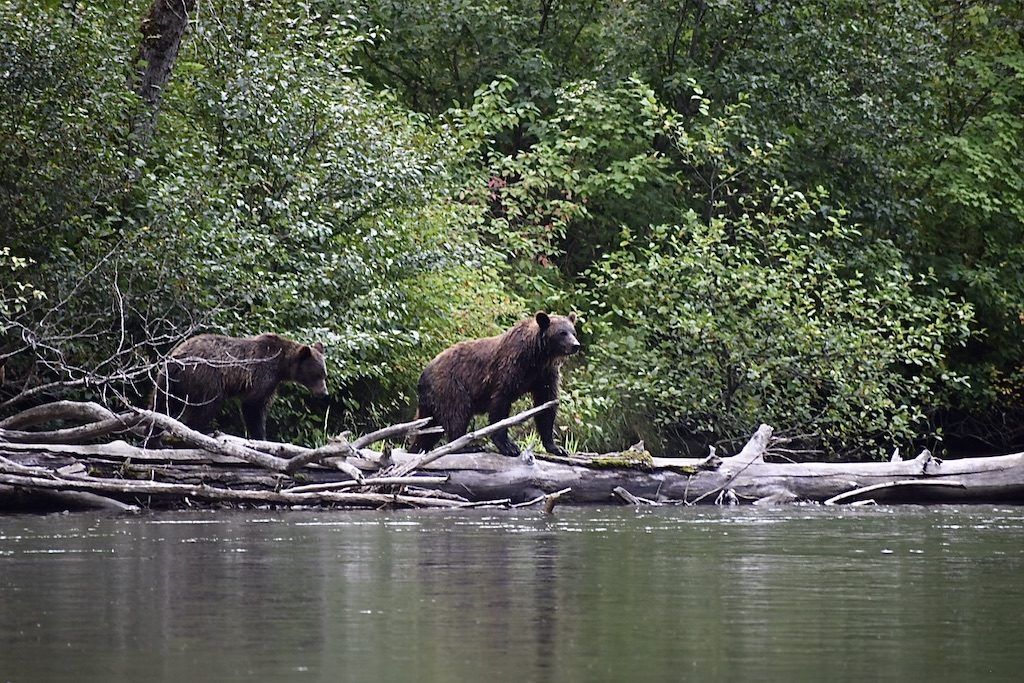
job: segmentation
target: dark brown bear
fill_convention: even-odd
[[[309,346],[272,334],[241,338],[210,334],[202,334],[186,340],[172,349],[158,376],[152,403],[153,410],[172,416],[195,430],[204,431],[227,399],[239,396],[244,419],[250,438],[265,440],[268,407],[280,383],[290,381],[305,385],[316,397],[327,397],[326,372],[322,343]],[[159,443],[158,432],[149,441]]]
[[[513,401],[527,393],[531,393],[536,406],[557,397],[561,364],[565,358],[578,352],[580,348],[574,325],[576,315],[562,316],[538,312],[534,318],[524,320],[499,336],[460,342],[445,350],[430,362],[422,374],[418,386],[418,417],[433,417],[450,441],[465,434],[473,414],[487,413],[491,424],[508,417]],[[536,415],[535,422],[545,449],[552,454],[567,455],[566,451],[555,443],[554,432],[556,407]],[[519,447],[509,439],[506,429],[492,434],[493,442],[502,454],[513,457],[520,453]],[[437,434],[420,434],[409,449],[415,453],[430,450],[441,437]]]

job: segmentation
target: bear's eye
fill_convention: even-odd
[[[568,335],[568,331],[564,330],[560,332],[561,337],[562,336],[566,336]]]

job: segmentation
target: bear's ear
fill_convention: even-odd
[[[550,324],[550,319],[547,313],[543,311],[536,312],[535,318],[539,326],[542,331],[548,328]]]
[[[313,346],[314,349],[322,354],[324,353],[324,346],[321,341],[317,341]]]
[[[299,360],[302,361],[312,356],[312,351],[311,347],[307,345],[303,345],[299,353]]]
[[[567,317],[571,323],[575,324],[577,317],[575,312],[571,312]]]

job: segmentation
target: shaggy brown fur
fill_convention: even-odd
[[[576,315],[562,316],[538,312],[534,318],[524,320],[499,336],[460,342],[445,350],[430,362],[422,374],[418,386],[419,401],[417,417],[433,417],[450,441],[465,434],[473,414],[487,413],[492,424],[508,416],[513,402],[529,391],[536,406],[557,397],[561,362],[580,349],[574,325]],[[556,444],[554,436],[556,409],[552,408],[536,415],[535,422],[546,451],[566,456],[565,450]],[[506,429],[492,434],[493,442],[502,454],[515,457],[520,453],[519,447],[509,439]],[[415,439],[410,450],[419,453],[431,449],[441,437],[436,434],[422,434]]]
[[[309,346],[272,334],[241,338],[210,334],[202,334],[184,341],[171,351],[158,376],[151,404],[152,409],[176,418],[193,429],[203,431],[217,414],[226,398],[239,397],[245,422],[250,438],[265,439],[268,407],[279,384],[290,381],[304,385],[316,396],[327,397],[326,372],[322,343]],[[159,443],[159,434],[155,434],[149,441]]]

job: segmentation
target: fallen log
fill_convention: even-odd
[[[80,476],[63,476],[49,468],[24,466],[0,456],[0,486],[27,489],[40,489],[46,493],[65,492],[90,494],[89,503],[94,503],[97,498],[130,498],[140,502],[153,496],[166,496],[215,503],[274,504],[288,506],[297,506],[341,504],[346,507],[382,507],[387,506],[460,508],[458,507],[507,506],[508,500],[460,502],[445,498],[425,497],[395,494],[342,492],[332,490],[298,491],[239,490],[208,486],[204,483],[192,484],[174,484],[162,482]],[[425,478],[437,482],[438,477]]]
[[[529,454],[514,459],[491,453],[449,454],[423,466],[421,472],[449,476],[441,488],[470,498],[524,500],[569,487],[575,503],[610,503],[619,499],[614,490],[621,487],[635,498],[666,504],[720,504],[732,498],[741,503],[821,502],[869,486],[877,486],[869,492],[877,502],[1024,502],[1024,454],[941,461],[926,451],[913,460],[894,462],[848,463],[774,463],[763,460],[771,439],[771,427],[762,426],[743,450],[735,456],[714,459],[680,458],[629,458],[629,452],[591,457],[589,463],[549,462]],[[391,457],[400,465],[414,457],[397,451]],[[915,481],[918,486],[890,486],[892,481]],[[353,460],[353,465],[371,467],[370,463]],[[616,455],[624,456],[625,462],[616,463]]]
[[[109,507],[117,507],[121,498],[151,504],[153,496],[175,498],[187,504],[193,499],[213,503],[304,505],[468,507],[511,506],[511,499],[469,500],[456,494],[412,496],[402,490],[409,485],[425,491],[428,484],[442,484],[447,477],[413,477],[420,462],[429,462],[458,447],[466,445],[502,427],[520,422],[553,405],[553,401],[502,421],[411,460],[408,466],[393,466],[384,454],[372,454],[361,448],[379,440],[413,433],[425,427],[428,420],[416,420],[378,430],[349,443],[346,435],[334,436],[326,446],[314,449],[296,445],[247,440],[225,435],[212,437],[193,430],[169,416],[135,407],[117,415],[98,405],[63,401],[46,406],[33,408],[5,420],[9,428],[0,428],[0,496],[35,491],[38,495],[93,507],[110,495]],[[170,464],[182,458],[190,464],[140,467],[131,459],[154,460],[153,452],[120,442],[103,445],[70,443],[154,426],[196,448],[182,456],[161,448],[157,458]],[[309,478],[302,471],[321,468],[321,463],[329,463],[330,471],[340,470],[349,480],[293,487],[285,482]],[[47,431],[22,431],[10,429],[73,419],[94,419],[90,424]],[[349,455],[363,457],[375,469],[388,466],[366,482],[361,470],[348,462]],[[214,470],[241,462],[280,474],[242,472],[230,474]],[[93,453],[86,460],[79,457],[85,451]],[[556,496],[546,503],[553,507]]]
[[[773,441],[771,427],[763,424],[739,453],[731,457],[655,458],[639,446],[618,453],[553,456],[526,451],[516,459],[488,452],[455,452],[501,428],[526,420],[548,403],[471,433],[422,455],[396,449],[370,450],[371,443],[427,429],[425,419],[396,425],[353,439],[343,434],[321,448],[196,433],[167,416],[137,410],[117,415],[96,404],[62,403],[7,418],[5,424],[22,428],[39,426],[49,419],[94,421],[86,425],[37,432],[0,428],[0,497],[32,491],[52,497],[59,491],[102,497],[121,505],[172,506],[201,501],[210,504],[377,507],[381,506],[552,505],[561,498],[578,504],[681,505],[745,503],[776,504],[806,501],[830,504],[874,502],[1024,502],[1024,454],[942,461],[925,451],[915,459],[865,463],[777,463],[764,460]],[[121,440],[104,443],[66,443],[68,434],[128,433],[146,422],[180,435],[188,448],[144,449]]]
[[[716,469],[698,469],[699,459],[656,458],[653,465],[606,464],[615,454],[606,455],[602,466],[549,462],[528,454],[516,459],[494,453],[446,454],[418,471],[424,478],[420,488],[435,489],[472,501],[508,499],[517,504],[570,488],[569,499],[575,503],[614,503],[620,498],[613,493],[619,487],[644,505],[646,499],[664,504],[721,504],[733,499],[738,502],[781,503],[799,501],[823,502],[839,496],[834,503],[850,502],[870,496],[878,502],[1024,502],[1024,454],[971,459],[938,461],[929,454],[897,463],[830,463],[776,464],[748,458],[722,458]],[[339,484],[346,491],[360,491],[359,486],[400,486],[402,478],[374,482],[378,453],[349,460],[365,474],[362,483],[324,466],[304,469],[300,480],[281,474],[270,474],[243,461],[210,454],[206,458],[193,453],[157,455],[147,452],[152,461],[134,457],[141,450],[120,442],[99,457],[100,446],[80,447],[92,454],[74,453],[77,448],[65,445],[47,447],[50,452],[20,444],[0,444],[0,455],[23,462],[44,463],[53,469],[78,460],[93,472],[187,483],[213,483],[219,486],[259,487],[279,490],[319,484]],[[395,451],[391,458],[400,466],[422,456]],[[901,484],[894,487],[893,482],[916,482],[916,486]]]

